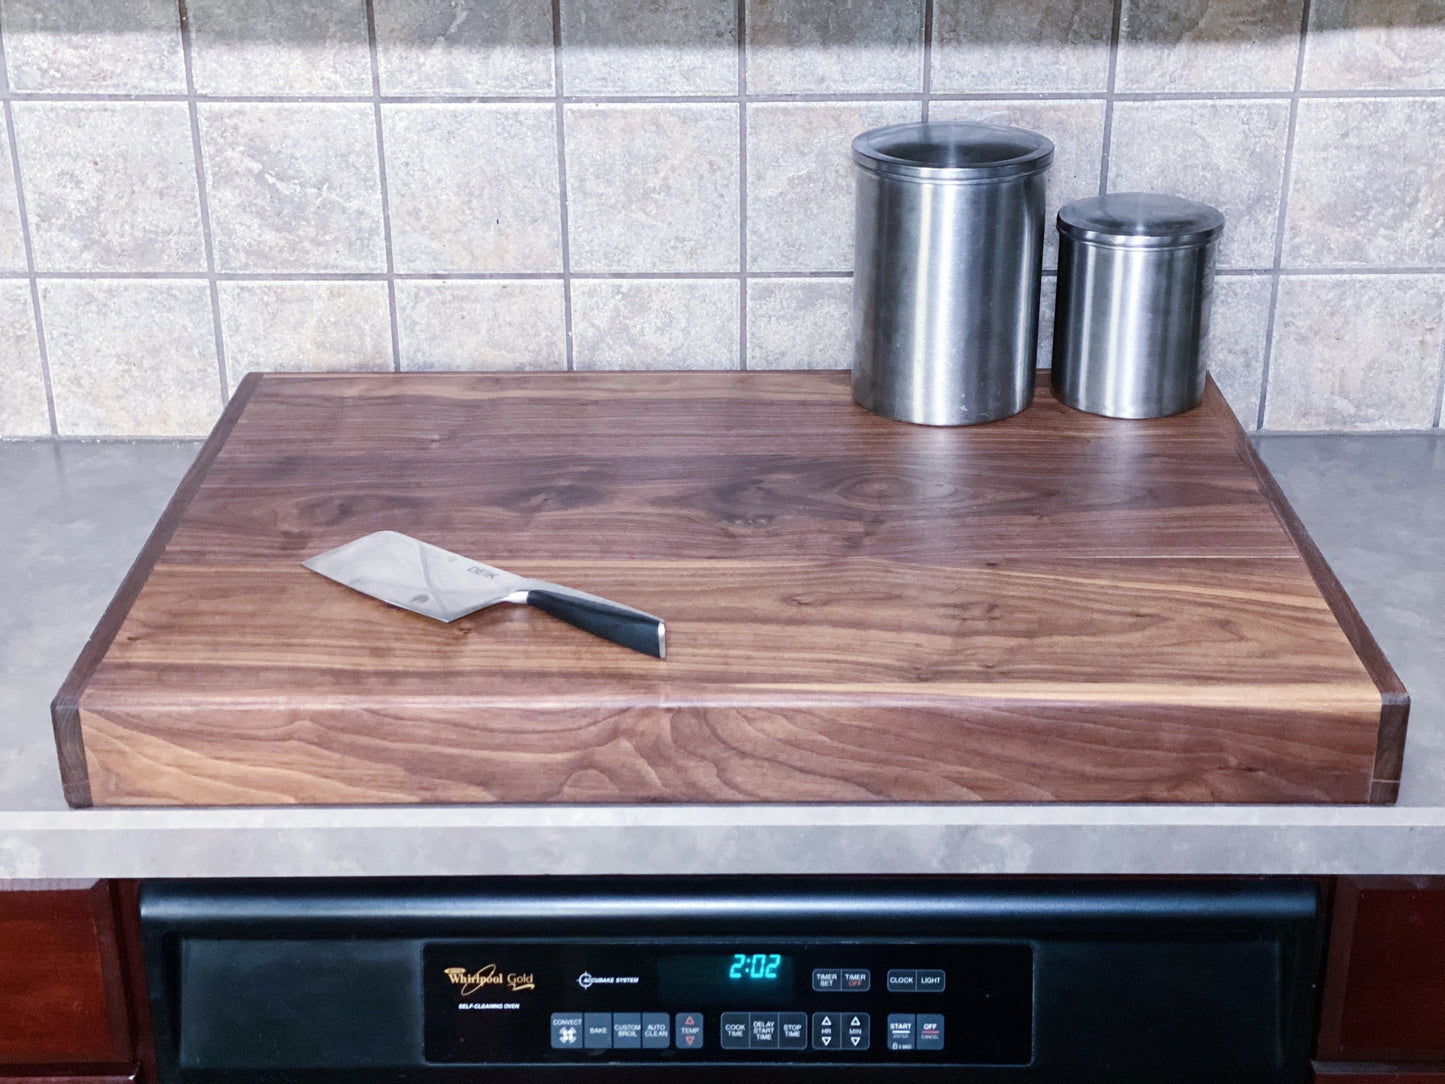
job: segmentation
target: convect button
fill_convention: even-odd
[[[552,1013],[551,1018],[551,1048],[556,1049],[571,1049],[583,1047],[584,1025],[583,1013]]]

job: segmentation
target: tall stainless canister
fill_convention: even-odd
[[[992,421],[1018,413],[1032,401],[1044,215],[1044,177],[1053,157],[1053,143],[1039,134],[1016,128],[964,123],[925,123],[881,127],[858,136],[851,145],[857,182],[853,319],[855,344],[852,381],[854,399],[869,410],[888,417],[927,425],[962,425]]]
[[[1212,206],[1179,197],[1144,193],[1116,193],[1070,202],[1058,214],[1060,242],[1052,380],[1055,397],[1071,406],[1091,413],[1120,418],[1150,418],[1180,413],[1197,405],[1203,396],[1216,247],[1224,226],[1224,216]]]

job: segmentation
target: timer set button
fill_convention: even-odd
[[[815,969],[812,973],[812,987],[814,991],[823,992],[837,992],[842,989],[841,970],[836,969]]]

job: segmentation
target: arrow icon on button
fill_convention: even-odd
[[[860,1041],[860,1036],[854,1036],[850,1038],[853,1045],[857,1046]]]

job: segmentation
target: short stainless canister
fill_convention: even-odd
[[[1216,247],[1224,226],[1224,216],[1214,207],[1178,197],[1141,193],[1116,193],[1072,202],[1061,209],[1057,218],[1060,241],[1052,378],[1054,395],[1075,409],[1120,418],[1147,418],[1175,414],[1197,406],[1203,395]]]
[[[925,123],[885,127],[860,134],[851,145],[857,182],[853,307],[854,353],[852,383],[854,400],[871,411],[892,418],[928,425],[967,425],[1015,415],[1030,403],[1033,391],[1044,214],[1044,177],[1053,157],[1051,141],[1024,129],[964,123]]]

